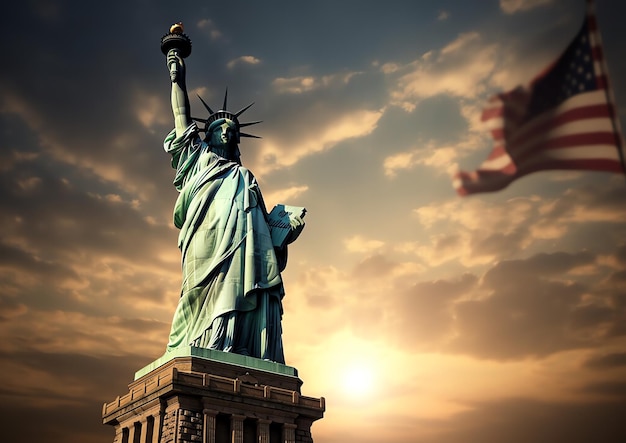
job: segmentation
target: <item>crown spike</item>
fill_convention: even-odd
[[[225,92],[223,105],[222,110],[226,110],[227,108],[227,104],[228,88],[226,88]]]
[[[200,99],[202,103],[210,114],[214,114],[214,112],[202,98],[198,93],[197,95],[199,99]]]
[[[263,137],[261,137],[241,132],[239,133],[240,137],[256,138],[259,139]]]
[[[239,125],[240,127],[244,127],[253,125],[258,124],[263,122],[261,121],[254,121],[252,122],[240,123]]]
[[[238,117],[251,107],[253,104],[254,106],[254,102],[250,103],[250,104],[234,114],[236,115],[234,116]]]

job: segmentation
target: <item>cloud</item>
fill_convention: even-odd
[[[326,88],[338,85],[347,85],[353,77],[360,74],[359,72],[348,72],[346,73],[342,73],[327,75],[319,77],[309,76],[301,76],[286,78],[280,77],[273,80],[272,84],[276,92],[280,94],[300,94],[322,88]]]
[[[163,168],[152,167],[152,157],[136,147],[152,145],[155,153],[160,153],[158,146],[162,145],[160,138],[147,142],[145,138],[153,136],[154,130],[166,121],[166,108],[152,95],[139,89],[127,92],[131,97],[125,97],[119,104],[119,109],[108,118],[114,124],[113,119],[121,120],[116,132],[110,131],[98,120],[91,129],[89,120],[100,118],[85,112],[83,117],[86,122],[67,131],[64,124],[57,122],[67,117],[46,108],[53,107],[54,102],[39,104],[31,98],[27,99],[21,96],[17,90],[2,97],[2,107],[6,113],[2,116],[3,120],[17,117],[17,121],[11,122],[17,133],[27,134],[12,147],[12,151],[24,151],[23,145],[28,145],[31,152],[36,156],[46,155],[46,160],[73,166],[73,173],[92,174],[129,193],[137,194],[142,200],[146,200],[155,194],[157,186],[153,180],[161,178],[161,183],[165,184],[172,181],[166,174],[167,159]],[[137,120],[148,129],[151,133],[142,133],[135,128],[129,129],[129,121],[136,125]],[[119,158],[125,158],[125,162],[119,162]],[[101,112],[96,108],[95,115]],[[28,160],[22,156],[19,160]],[[131,103],[135,99],[139,101]]]
[[[365,259],[356,266],[353,271],[354,276],[361,279],[382,278],[389,277],[398,264],[390,260],[385,256],[381,254],[376,254]]]
[[[327,114],[313,132],[309,127],[308,133],[303,133],[297,142],[290,141],[289,145],[284,145],[282,140],[266,137],[263,142],[262,153],[265,159],[264,163],[256,168],[256,174],[261,175],[278,168],[292,166],[305,157],[331,149],[343,141],[368,135],[375,129],[378,121],[382,115],[382,111],[354,110],[343,114],[335,113],[330,119]]]
[[[448,339],[453,332],[453,311],[454,301],[465,296],[472,291],[476,284],[477,278],[470,274],[465,274],[456,279],[450,280],[426,281],[418,283],[401,295],[392,308],[391,318],[395,319],[395,330],[400,332],[398,339],[411,348],[426,351],[440,350],[443,342]]]
[[[583,364],[583,366],[590,369],[603,371],[603,370],[615,368],[620,368],[626,366],[626,352],[618,352],[614,353],[609,353],[598,355],[594,355],[586,360]]]
[[[278,78],[272,82],[277,92],[284,93],[298,94],[315,89],[318,85],[315,78],[309,76],[309,77]]]
[[[535,240],[531,235],[530,230],[538,216],[540,199],[536,197],[511,199],[498,206],[479,200],[462,200],[456,199],[445,202],[422,206],[413,212],[422,226],[429,234],[430,241],[414,246],[414,252],[428,263],[437,264],[457,259],[466,266],[490,263],[498,257],[512,256],[518,251],[527,247]]]
[[[300,199],[300,196],[305,193],[309,188],[309,186],[303,185],[301,186],[293,186],[286,188],[280,189],[264,195],[264,199],[269,211],[271,207],[276,204],[283,203],[287,203],[301,200]]]
[[[404,245],[406,250],[411,250],[429,263],[441,263],[455,259],[468,266],[487,264],[498,258],[503,259],[514,257],[520,251],[532,249],[556,240],[571,239],[582,246],[586,243],[579,240],[581,231],[587,223],[597,224],[593,232],[596,239],[596,245],[608,250],[621,242],[620,235],[624,234],[621,222],[626,216],[626,211],[620,203],[620,191],[613,184],[586,187],[582,184],[577,188],[564,191],[562,195],[551,198],[535,196],[513,198],[494,205],[485,200],[455,199],[424,205],[414,210],[414,215],[430,241]],[[448,237],[454,232],[456,248],[448,249],[444,256],[438,246],[440,241]]]
[[[446,21],[450,16],[450,15],[449,11],[441,10],[443,11],[440,11],[437,17],[437,20],[440,21]]]
[[[463,34],[440,50],[427,52],[421,58],[401,67],[394,65],[383,65],[382,71],[397,78],[395,87],[391,93],[391,99],[393,103],[409,111],[415,108],[415,101],[440,94],[446,94],[463,98],[474,99],[483,94],[489,85],[490,75],[494,72],[496,65],[497,45],[485,45],[477,31]]]
[[[577,281],[575,270],[581,266],[588,266],[596,262],[596,256],[585,251],[574,254],[560,253],[535,255],[525,260],[512,260],[499,263],[486,272],[481,281],[481,290],[488,294],[478,299],[459,302],[455,307],[457,336],[451,343],[452,349],[485,358],[521,358],[531,356],[543,356],[569,349],[592,347],[610,336],[611,326],[624,315],[624,307],[611,302],[617,294],[614,286],[602,291],[586,284],[583,279]],[[595,271],[600,275],[607,273],[599,266]]]
[[[578,268],[592,264],[596,262],[596,256],[588,251],[584,251],[574,254],[559,252],[548,254],[543,252],[523,261],[515,260],[500,262],[485,275],[483,283],[487,286],[493,288],[499,288],[508,287],[518,281],[515,277],[522,275],[533,275],[534,277],[553,276],[560,276],[574,271]]]
[[[348,251],[355,252],[370,252],[379,249],[384,246],[385,243],[379,240],[362,238],[364,237],[356,235],[344,240],[344,244]]]
[[[574,253],[537,254],[525,259],[502,261],[488,268],[481,277],[468,272],[453,278],[421,281],[407,286],[408,280],[399,278],[400,262],[381,253],[367,256],[356,265],[350,275],[338,273],[322,275],[312,269],[305,283],[314,296],[314,307],[325,307],[324,323],[332,324],[344,313],[344,326],[363,336],[369,336],[373,327],[402,347],[417,352],[438,352],[467,355],[477,358],[504,361],[545,358],[569,350],[598,348],[602,344],[626,337],[626,331],[618,328],[626,314],[626,300],[620,296],[623,290],[606,279],[611,271],[598,262],[598,256],[586,251]],[[621,355],[591,360],[585,365],[592,367],[621,364]],[[599,285],[593,286],[587,283],[587,276],[575,272],[582,267],[593,267],[591,283],[601,281]],[[377,307],[375,311],[361,308],[357,304],[366,302]],[[418,276],[427,277],[427,272],[418,273],[414,268],[410,275],[414,281]],[[316,282],[325,282],[322,290]],[[395,294],[391,298],[383,294]]]
[[[439,174],[444,174],[449,177],[458,169],[457,160],[462,153],[476,148],[477,145],[475,137],[469,137],[465,140],[460,142],[455,145],[443,145],[431,140],[423,145],[409,151],[399,152],[385,158],[383,164],[384,173],[387,177],[392,178],[396,177],[400,171],[409,171],[414,169],[418,166],[424,166],[430,168]]]
[[[4,293],[0,297],[0,322],[8,321],[14,318],[19,317],[25,314],[28,310],[25,304],[19,302],[15,300],[17,298],[15,293],[10,295],[6,294],[7,283],[5,282],[3,285]],[[10,292],[15,292],[15,287],[14,289]]]
[[[212,40],[216,40],[221,39],[223,35],[221,31],[217,27],[214,21],[207,18],[205,18],[198,21],[196,25],[199,29],[208,32]]]
[[[155,127],[161,128],[170,124],[172,117],[170,108],[165,106],[163,99],[160,95],[152,95],[146,92],[138,90],[136,91],[135,106],[135,110],[137,118],[144,127],[150,129],[155,130]]]
[[[56,354],[47,352],[38,353],[20,351],[13,353],[0,353],[0,375],[8,382],[0,393],[0,424],[5,428],[4,437],[12,441],[38,441],[43,433],[47,442],[66,442],[77,443],[86,441],[104,443],[113,439],[113,429],[102,425],[94,425],[98,420],[102,403],[114,400],[114,393],[121,393],[127,391],[127,383],[131,378],[134,371],[150,362],[144,357],[134,355],[122,357],[107,356],[106,358],[99,358],[73,353]],[[39,417],[37,426],[30,425],[33,414]],[[72,423],[67,422],[68,413],[72,418]],[[68,433],[68,425],[73,430]]]
[[[107,187],[84,179],[76,171],[66,170],[69,179],[51,172],[49,168],[59,166],[44,155],[17,160],[0,178],[0,222],[4,226],[0,238],[0,288],[3,296],[0,302],[0,329],[13,339],[6,342],[5,350],[30,349],[36,352],[70,352],[79,348],[87,354],[107,355],[131,347],[129,319],[140,329],[134,332],[146,334],[146,340],[137,351],[159,353],[178,297],[180,280],[179,255],[176,246],[176,234],[167,221],[146,214],[138,201],[116,193],[106,193]],[[148,344],[152,329],[160,327],[159,332],[152,349]]]
[[[500,0],[500,7],[502,11],[506,14],[514,14],[518,12],[527,11],[534,9],[538,7],[553,3],[553,0]]]
[[[621,435],[626,431],[619,417],[626,411],[626,401],[622,398],[617,401],[599,401],[587,403],[568,403],[560,401],[539,401],[519,396],[519,398],[507,398],[486,402],[472,402],[468,410],[460,413],[450,419],[437,422],[433,434],[419,439],[427,443],[450,441],[460,441],[490,443],[524,443],[532,441],[545,441],[547,435],[550,441],[565,441],[573,443],[584,443],[589,441],[614,442],[616,436]]]
[[[156,358],[165,352],[166,339],[169,328],[169,323],[143,318],[121,318],[117,316],[103,317],[68,311],[29,309],[28,313],[13,320],[0,323],[0,329],[5,336],[11,336],[15,340],[3,344],[1,348],[5,352],[15,352],[21,350],[58,354],[72,352],[99,357],[133,355],[139,355]],[[142,336],[140,343],[132,338]]]
[[[230,70],[239,65],[256,65],[262,62],[261,61],[261,60],[253,56],[249,55],[244,55],[232,60],[227,63],[227,66]]]

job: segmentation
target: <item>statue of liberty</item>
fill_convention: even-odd
[[[192,118],[185,81],[185,64],[180,51],[171,48],[167,53],[167,63],[172,81],[171,98],[175,127],[165,138],[164,148],[172,157],[172,167],[176,170],[174,184],[179,193],[174,210],[174,224],[180,231],[178,242],[182,257],[182,280],[181,297],[174,315],[167,347],[168,351],[183,346],[200,347],[251,356],[284,364],[281,321],[284,290],[281,275],[287,261],[286,247],[274,246],[268,224],[268,215],[259,186],[253,174],[240,163],[239,137],[256,137],[241,132],[239,128],[260,122],[240,123],[238,119],[252,104],[235,113],[227,111],[227,93],[221,109],[215,112],[200,98],[209,113],[206,119]],[[304,221],[296,216],[291,223],[285,244],[293,242],[304,228]],[[200,129],[194,120],[205,124]]]

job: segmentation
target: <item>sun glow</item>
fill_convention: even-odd
[[[344,392],[350,395],[357,395],[361,396],[371,393],[375,379],[374,369],[365,362],[356,363],[352,362],[346,366],[341,377],[343,382],[342,387]]]

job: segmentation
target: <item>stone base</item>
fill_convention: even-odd
[[[184,443],[191,442],[214,443],[313,443],[310,431],[313,422],[323,417],[325,406],[325,399],[302,396],[300,390],[302,383],[295,368],[275,363],[229,353],[189,347],[165,355],[136,373],[135,380],[129,386],[129,393],[103,405],[103,423],[116,427],[114,443]]]

